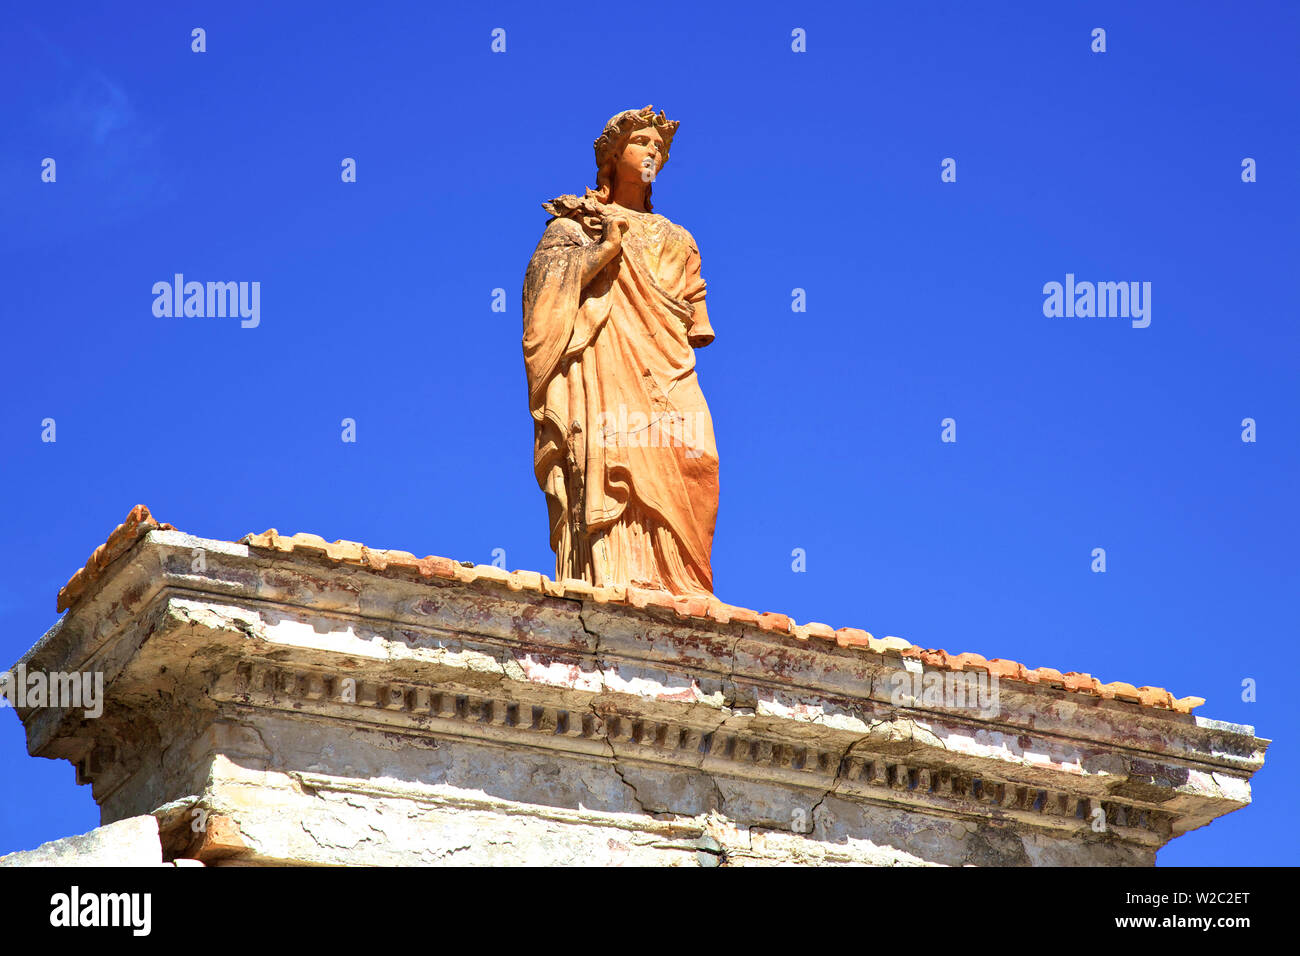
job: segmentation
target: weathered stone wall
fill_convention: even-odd
[[[902,641],[840,640],[829,629],[764,627],[753,614],[715,602],[704,616],[583,586],[481,568],[434,574],[366,549],[285,546],[272,535],[236,545],[156,528],[118,546],[119,556],[82,582],[69,614],[23,660],[28,669],[101,671],[109,697],[100,719],[47,707],[21,711],[33,754],[70,759],[93,789],[106,823],[150,814],[158,820],[163,856],[209,863],[700,865],[823,863],[978,865],[1149,865],[1164,842],[1249,802],[1249,778],[1262,762],[1264,745],[1250,728],[1211,721],[1142,699],[1107,698],[1021,671],[999,683],[995,709],[897,699],[898,678],[934,671]]]

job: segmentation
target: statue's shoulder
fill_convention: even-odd
[[[579,222],[571,218],[556,216],[547,221],[537,247],[537,251],[578,247],[589,244],[592,240]]]
[[[592,240],[594,234],[599,231],[600,205],[593,202],[589,189],[588,196],[580,197],[569,194],[563,195],[544,203],[543,207],[552,217],[546,224],[544,239],[548,237],[560,241],[584,244]]]
[[[549,237],[570,239],[581,241],[585,235],[584,231],[579,223],[574,219],[563,217],[553,217],[545,224],[544,236]]]
[[[669,220],[679,239],[684,242],[694,251],[698,253],[699,249],[693,234],[681,224]]]

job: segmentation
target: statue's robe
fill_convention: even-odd
[[[630,222],[619,254],[583,288],[583,269],[597,241],[574,218],[551,219],[528,265],[524,288],[524,350],[535,435],[535,474],[547,499],[557,578],[579,578],[598,586],[630,585],[687,594],[712,592],[711,551],[719,496],[717,452],[710,415],[696,377],[694,350],[686,335],[705,293],[697,247],[690,233],[662,216],[619,209]]]

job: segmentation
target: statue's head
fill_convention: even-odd
[[[639,110],[626,110],[610,118],[601,135],[593,144],[598,168],[596,192],[602,202],[607,202],[612,195],[615,182],[635,177],[646,183],[645,208],[651,210],[651,182],[668,159],[670,146],[680,122],[668,120],[664,112],[655,113],[653,106],[647,106]]]

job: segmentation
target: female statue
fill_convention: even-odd
[[[613,116],[596,142],[597,185],[582,197],[565,194],[543,205],[551,217],[525,272],[523,343],[535,437],[535,474],[547,500],[557,579],[578,578],[597,586],[630,586],[688,594],[712,593],[711,548],[718,503],[718,461],[711,420],[696,377],[694,349],[712,342],[697,244],[687,230],[651,210],[651,185],[665,162],[678,124],[649,106]]]

